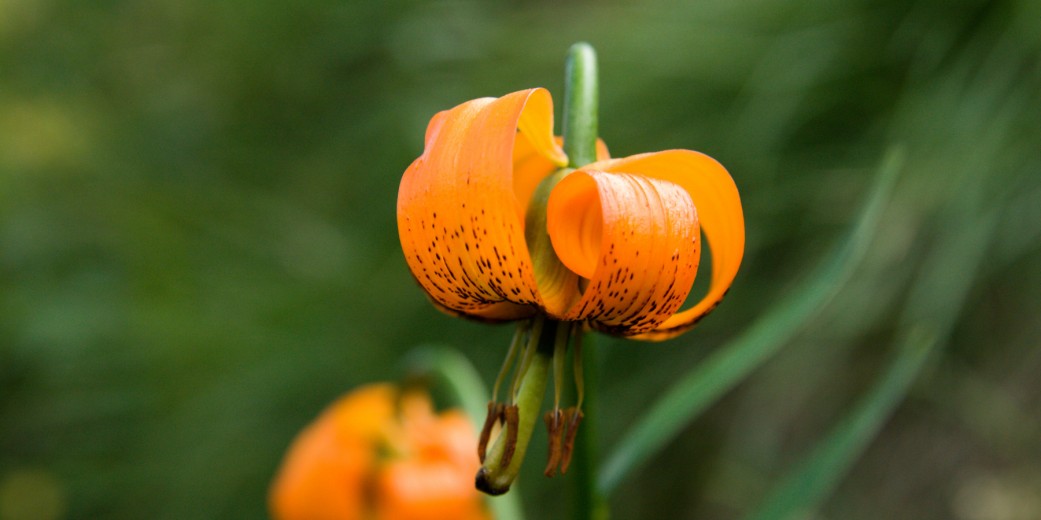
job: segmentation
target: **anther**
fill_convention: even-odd
[[[488,413],[483,427],[480,434],[478,445],[478,450],[479,460],[483,463],[486,457],[487,446],[492,432],[495,426],[502,423],[504,419],[504,410],[505,406],[501,403],[497,403],[493,401],[489,401],[488,406]]]
[[[561,473],[566,474],[572,458],[573,451],[576,434],[580,423],[584,417],[580,409],[572,407],[565,412],[567,417],[566,424],[566,431],[564,434],[564,439],[561,459]]]
[[[561,458],[561,444],[563,439],[564,429],[564,416],[560,408],[555,410],[547,411],[544,417],[548,432],[549,445],[547,465],[544,470],[544,475],[548,477],[553,477],[560,462]]]
[[[519,423],[519,409],[517,405],[504,406],[504,412],[506,433],[506,441],[500,463],[500,467],[508,467],[513,457],[516,448]]]

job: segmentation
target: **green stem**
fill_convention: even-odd
[[[569,50],[566,64],[565,77],[563,147],[569,158],[569,167],[576,168],[595,162],[598,131],[598,78],[596,53],[590,44],[581,42],[573,45]],[[597,471],[596,406],[597,368],[594,345],[586,341],[582,358],[585,390],[583,408],[584,417],[575,444],[576,500],[577,518],[584,520],[605,520],[608,516],[608,508],[603,496],[598,492],[595,479]]]
[[[575,169],[596,161],[596,142],[598,135],[598,81],[596,53],[588,43],[581,42],[572,45],[568,53],[565,70],[565,81],[563,134],[564,138],[563,148],[569,157],[569,166]]]
[[[591,335],[580,332],[586,336],[575,340],[582,341],[582,357],[581,362],[583,366],[583,378],[584,394],[582,407],[584,415],[584,419],[578,431],[578,437],[575,443],[575,480],[578,493],[576,499],[576,517],[580,520],[606,520],[609,516],[608,504],[603,494],[599,492],[596,485],[598,441],[597,437],[598,377],[598,366],[595,354],[596,350]]]

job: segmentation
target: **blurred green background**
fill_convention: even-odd
[[[660,455],[625,481],[611,501],[615,518],[737,518],[763,499],[773,483],[807,453],[873,382],[890,354],[910,294],[919,309],[939,308],[954,327],[893,416],[814,519],[1041,519],[1041,123],[1041,3],[1034,0],[983,2],[912,1],[582,2],[124,1],[0,0],[0,518],[263,518],[267,485],[291,437],[338,394],[366,382],[400,377],[402,356],[416,345],[433,342],[458,345],[490,380],[503,356],[512,329],[453,320],[433,310],[406,270],[395,230],[395,196],[401,172],[421,151],[425,124],[433,113],[473,98],[544,85],[561,100],[563,57],[572,41],[589,40],[601,55],[601,134],[616,156],[672,148],[697,148],[726,164],[742,192],[748,227],[747,259],[727,301],[695,331],[663,345],[600,339],[602,444],[608,448],[653,397],[798,285],[850,225],[888,148],[902,145],[907,159],[877,238],[850,282],[793,342],[702,416]],[[521,484],[530,518],[566,518],[570,480],[541,478],[531,462]],[[967,288],[952,302],[949,286]]]

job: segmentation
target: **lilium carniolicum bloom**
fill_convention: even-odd
[[[437,307],[452,314],[485,321],[524,320],[496,385],[497,390],[511,362],[518,362],[508,406],[492,403],[479,450],[483,460],[490,432],[502,425],[489,472],[520,465],[514,459],[526,444],[523,414],[522,384],[516,380],[528,378],[529,358],[548,335],[554,357],[562,356],[574,329],[587,325],[602,332],[641,340],[662,341],[691,329],[720,303],[737,273],[744,251],[744,221],[738,190],[726,169],[713,159],[696,151],[672,150],[612,159],[601,142],[596,145],[595,161],[580,165],[567,155],[553,134],[553,103],[548,91],[535,87],[498,98],[475,99],[434,116],[426,131],[424,152],[406,169],[400,184],[397,208],[400,240],[409,269]],[[547,475],[559,464],[566,471],[575,429],[581,419],[580,406],[562,412],[559,408],[560,371],[555,360],[556,401],[546,420],[552,445]],[[699,266],[702,232],[711,245],[712,273],[708,292],[690,307],[683,309]],[[506,490],[513,474],[485,487],[494,493]],[[580,363],[575,361],[576,379],[581,380]]]
[[[398,222],[400,239],[410,270],[433,301],[448,312],[488,321],[517,320],[543,314],[561,321],[583,321],[604,332],[645,340],[665,340],[690,329],[720,302],[738,271],[744,248],[744,227],[739,195],[730,175],[718,162],[699,152],[679,149],[609,160],[601,145],[598,161],[573,170],[553,190],[544,216],[554,252],[569,272],[542,268],[526,244],[526,215],[537,186],[567,163],[567,157],[552,135],[552,101],[547,90],[536,88],[494,98],[473,100],[436,115],[427,129],[425,152],[405,171],[398,194]],[[700,253],[699,226],[712,245],[713,270],[710,290],[697,304],[680,311],[697,273]]]

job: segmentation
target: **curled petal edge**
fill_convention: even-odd
[[[565,314],[564,319],[589,321],[598,330],[621,336],[633,336],[653,331],[675,313],[683,303],[693,284],[700,257],[700,237],[697,213],[691,198],[683,188],[671,182],[640,175],[607,172],[585,168],[574,172],[560,182],[551,195],[548,207],[548,226],[554,249],[565,266],[589,281],[580,297]]]
[[[686,150],[669,150],[598,162],[586,167],[610,172],[624,172],[647,176],[675,183],[687,191],[696,209],[702,230],[708,243],[712,260],[712,271],[710,285],[706,294],[691,307],[678,312],[650,331],[634,336],[633,339],[660,341],[672,338],[689,330],[717,307],[728,291],[738,271],[744,254],[745,230],[742,206],[737,188],[728,171],[714,159],[702,153]]]

